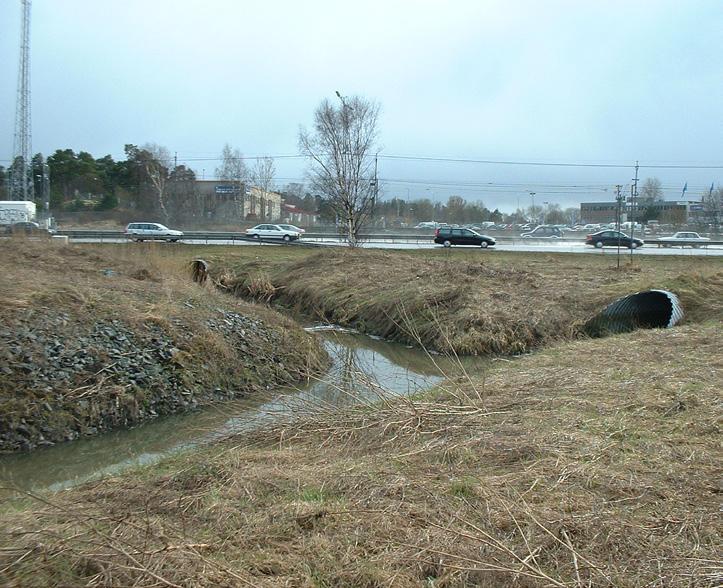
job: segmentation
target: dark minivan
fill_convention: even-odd
[[[437,244],[441,244],[446,247],[453,245],[472,245],[484,248],[495,245],[496,241],[494,238],[478,233],[470,229],[460,228],[443,227],[436,229],[434,241]]]

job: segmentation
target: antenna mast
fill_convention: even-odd
[[[34,184],[32,175],[31,116],[30,89],[30,18],[31,0],[21,0],[22,8],[22,16],[20,54],[18,73],[13,159],[10,170],[10,199],[15,200],[34,200]]]

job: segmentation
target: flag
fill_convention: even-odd
[[[683,188],[681,197],[683,197],[684,196],[686,191],[687,191],[687,182],[686,182]]]
[[[711,195],[714,189],[714,184],[712,181],[710,189],[710,190]]]

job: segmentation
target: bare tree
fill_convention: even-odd
[[[662,184],[658,178],[647,178],[642,185],[637,199],[641,202],[646,202],[651,203],[657,201],[663,200]]]
[[[262,157],[257,159],[251,173],[252,182],[259,192],[260,206],[260,220],[268,220],[269,213],[267,210],[267,202],[270,200],[269,195],[272,191],[274,186],[275,171],[275,164],[273,158],[269,157]]]
[[[245,185],[249,174],[242,155],[239,149],[234,149],[228,143],[224,145],[221,156],[221,165],[215,169],[216,176],[220,179],[232,182],[234,185],[234,193],[233,193],[235,209],[240,219],[243,219],[245,215],[244,205],[245,197]]]
[[[716,190],[711,183],[711,188],[702,198],[702,202],[705,221],[709,226],[713,237],[718,237],[720,233],[721,220],[723,217],[723,188],[719,186]]]
[[[301,152],[311,160],[310,175],[313,187],[326,197],[342,226],[349,245],[353,247],[358,245],[360,231],[373,212],[377,193],[374,152],[376,148],[375,143],[378,137],[379,104],[359,96],[345,98],[337,93],[341,102],[337,107],[325,98],[315,110],[312,131],[300,129],[299,144]]]
[[[148,143],[141,148],[151,156],[145,159],[145,170],[156,198],[160,210],[163,215],[166,222],[170,219],[166,204],[167,196],[167,188],[169,176],[169,170],[171,167],[171,159],[169,151],[166,148],[154,143]]]

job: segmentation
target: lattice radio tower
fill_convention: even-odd
[[[22,8],[22,15],[21,36],[17,91],[13,159],[10,170],[11,174],[10,180],[11,200],[34,200],[34,184],[32,174],[31,148],[32,150],[31,131],[30,71],[30,18],[31,0],[21,0]]]

